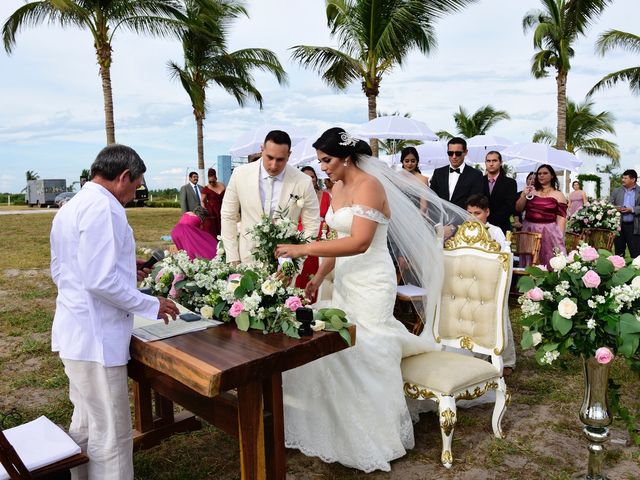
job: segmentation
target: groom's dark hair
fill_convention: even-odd
[[[280,130],[271,130],[266,136],[264,140],[265,146],[268,141],[270,141],[278,145],[282,145],[286,144],[290,150],[291,146],[291,139],[289,135],[285,132]]]

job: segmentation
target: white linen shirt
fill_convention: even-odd
[[[262,158],[256,161],[260,161],[259,178],[259,187],[261,202],[265,214],[273,214],[278,208],[280,195],[286,171],[286,166],[278,175],[274,177],[273,186],[270,209],[268,212],[265,205],[266,197],[266,191],[268,187],[268,177],[270,176],[262,164]]]
[[[78,194],[62,207],[53,220],[50,238],[51,244],[51,274],[58,291],[52,330],[52,350],[59,352],[60,357],[65,359],[97,362],[107,367],[126,365],[129,359],[129,347],[132,331],[134,314],[149,318],[157,318],[160,303],[157,298],[139,292],[136,287],[137,272],[133,232],[127,221],[124,208],[108,190],[93,182],[87,182]]]

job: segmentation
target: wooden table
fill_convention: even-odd
[[[279,334],[264,334],[258,331],[243,332],[228,324],[160,341],[145,343],[134,337],[131,342],[131,360],[129,364],[129,375],[134,381],[135,420],[134,431],[134,449],[147,448],[176,432],[199,428],[199,423],[194,414],[239,439],[240,449],[241,478],[245,480],[264,479],[284,479],[286,474],[282,393],[282,372],[346,348],[346,344],[336,332],[315,332],[313,336],[298,340]],[[190,410],[175,417],[173,411],[174,402]],[[351,326],[350,333],[355,344],[355,327]]]

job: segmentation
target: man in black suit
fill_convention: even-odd
[[[505,233],[511,230],[511,216],[515,211],[515,205],[517,198],[517,185],[515,180],[508,177],[502,167],[503,163],[501,154],[497,151],[489,151],[485,158],[485,166],[486,174],[483,178],[483,183],[484,195],[489,199],[490,207],[490,213],[488,219],[489,223],[498,227]]]
[[[455,137],[447,143],[447,154],[449,158],[450,165],[435,169],[431,179],[430,186],[433,191],[441,198],[451,202],[465,210],[466,201],[470,195],[483,193],[483,175],[480,171],[464,163],[464,160],[467,153],[467,146],[466,142],[463,138]]]

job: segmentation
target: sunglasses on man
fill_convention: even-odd
[[[455,156],[455,157],[459,157],[463,155],[465,153],[461,151],[447,151],[447,155],[450,157]]]

